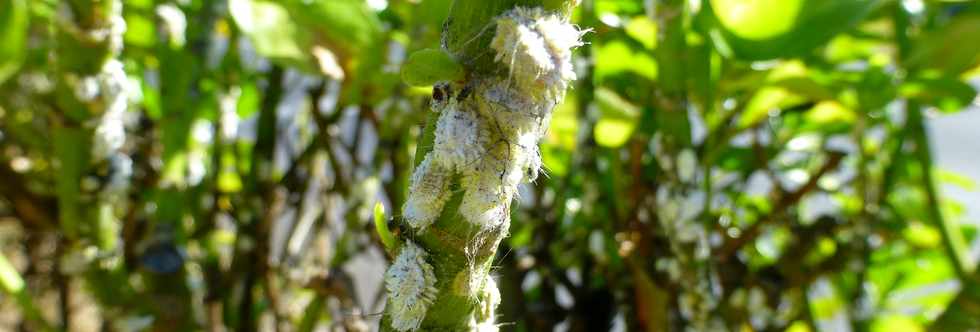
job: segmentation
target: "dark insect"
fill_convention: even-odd
[[[432,98],[435,103],[442,103],[446,101],[452,95],[451,86],[447,83],[437,83],[433,88],[432,94]]]
[[[460,101],[464,100],[469,96],[472,91],[472,87],[469,85],[465,85],[461,90],[457,97],[457,100]]]

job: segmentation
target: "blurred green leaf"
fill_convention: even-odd
[[[616,148],[623,145],[630,137],[637,125],[637,120],[640,116],[640,112],[639,108],[621,97],[610,89],[601,88],[596,90],[595,95],[596,101],[600,111],[600,117],[594,128],[594,136],[597,143],[601,146],[612,148]]]
[[[603,44],[596,48],[596,65],[594,75],[596,81],[601,82],[606,79],[625,72],[634,73],[652,81],[657,79],[658,73],[657,64],[652,55],[646,52],[633,50],[627,43],[621,40],[614,40]]]
[[[711,32],[712,38],[721,51],[731,51],[726,55],[745,60],[765,60],[803,55],[829,40],[835,35],[851,28],[863,19],[878,4],[878,0],[711,0],[710,4],[714,19],[718,23],[717,28]]]
[[[958,112],[968,107],[977,96],[977,92],[973,86],[954,77],[943,76],[941,77],[919,77],[908,80],[899,87],[899,92],[903,97],[917,99],[925,104],[932,105],[946,113],[953,113]]]
[[[857,118],[857,113],[838,102],[834,101],[821,101],[804,114],[804,118],[807,122],[806,127],[824,131],[832,131],[834,127],[852,124]]]
[[[14,74],[20,67],[24,60],[26,53],[27,30],[29,21],[29,14],[26,0],[8,0],[0,2],[0,38],[3,42],[0,45],[0,85]]]
[[[650,18],[643,16],[638,16],[629,20],[625,28],[625,32],[631,37],[642,44],[642,45],[648,49],[652,49],[656,48],[657,42],[657,26]]]
[[[310,55],[313,41],[309,30],[297,25],[295,21],[286,8],[277,2],[260,0],[229,0],[229,11],[237,25],[253,44],[257,53],[275,62],[298,67],[308,71],[313,71],[313,60]]]
[[[935,172],[937,177],[941,182],[954,185],[964,190],[972,192],[977,190],[977,185],[975,181],[969,177],[960,173],[955,172],[948,170],[943,169],[939,169]]]
[[[152,19],[143,15],[135,14],[130,14],[125,16],[126,26],[126,31],[124,37],[127,46],[145,47],[148,48],[153,46],[156,42],[156,27]]]
[[[241,94],[236,104],[237,114],[242,118],[248,118],[256,114],[260,106],[261,100],[261,93],[255,83],[250,81],[241,85]]]
[[[908,58],[908,66],[917,69],[936,69],[952,75],[957,75],[971,68],[980,64],[980,43],[976,42],[976,36],[980,35],[980,15],[963,15],[955,18],[948,24],[937,30],[923,35],[914,42],[913,50]]]
[[[942,240],[941,235],[936,228],[925,224],[919,221],[910,221],[902,232],[904,236],[912,245],[924,248],[936,248],[940,245]]]
[[[354,61],[363,61],[357,56],[384,56],[371,54],[372,46],[379,42],[381,31],[381,22],[363,0],[283,0],[279,2],[286,8],[297,27],[313,35],[318,43],[324,45],[337,54],[339,58]]]
[[[791,32],[797,23],[804,0],[710,0],[711,4],[721,25],[728,29],[735,36],[749,40],[765,40]]]
[[[925,330],[923,326],[918,322],[911,318],[903,315],[889,314],[879,318],[874,319],[871,325],[870,332],[924,332]]]
[[[243,184],[240,178],[236,172],[226,170],[222,170],[219,174],[217,181],[217,186],[219,190],[224,193],[235,193],[241,191]]]

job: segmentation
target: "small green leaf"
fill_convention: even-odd
[[[387,220],[385,217],[385,212],[384,207],[379,201],[374,208],[374,221],[377,232],[385,248],[390,252],[394,252],[397,243],[395,238],[387,226]]]
[[[457,81],[462,80],[465,76],[465,72],[462,66],[458,63],[447,53],[439,49],[424,49],[415,52],[410,55],[403,65],[401,71],[402,78],[405,83],[412,86],[429,86],[441,81]]]

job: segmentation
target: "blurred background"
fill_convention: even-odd
[[[522,186],[512,213],[511,235],[501,245],[492,271],[504,299],[496,319],[503,331],[967,331],[980,329],[980,193],[975,182],[980,179],[980,2],[965,0],[582,0],[571,20],[589,33],[574,55],[578,79],[554,114],[541,150],[547,176]],[[401,82],[400,67],[413,51],[437,47],[453,0],[0,0],[0,331],[376,331],[384,307],[383,275],[389,263],[374,227],[375,204],[397,219],[406,197],[417,142],[429,111],[431,87],[410,87]]]

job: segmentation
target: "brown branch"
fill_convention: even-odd
[[[0,161],[0,177],[3,183],[0,187],[0,195],[8,201],[16,217],[24,222],[27,227],[38,229],[49,229],[57,224],[58,207],[55,199],[35,194],[29,190],[23,178],[16,172],[10,168],[9,163]]]
[[[840,163],[845,154],[838,152],[829,152],[829,158],[809,180],[807,183],[797,190],[781,196],[774,206],[770,213],[762,217],[758,221],[747,228],[740,237],[734,238],[719,249],[717,256],[720,262],[724,262],[731,258],[740,248],[754,240],[761,234],[763,226],[772,222],[777,217],[782,214],[790,207],[798,203],[804,195],[814,190],[817,186],[819,179],[825,174],[836,168]]]

